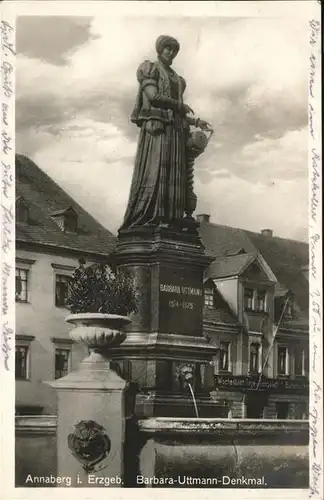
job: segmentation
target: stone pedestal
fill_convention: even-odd
[[[217,405],[211,401],[204,371],[217,350],[203,336],[203,274],[210,261],[206,255],[201,241],[195,228],[171,229],[164,227],[156,228],[143,227],[130,230],[120,231],[116,250],[111,257],[112,266],[126,271],[134,278],[138,292],[139,304],[138,312],[131,318],[132,322],[127,329],[127,338],[122,345],[111,350],[110,354],[123,377],[137,383],[139,388],[136,405],[137,416],[197,416],[191,392],[182,377],[184,365],[192,372],[190,381],[197,403],[200,416],[219,416],[215,411]]]
[[[127,416],[131,414],[131,406],[128,391],[132,390],[132,386],[120,377],[110,368],[109,363],[100,353],[92,352],[90,356],[82,362],[78,371],[73,372],[49,384],[57,390],[58,400],[57,457],[58,455],[57,474],[60,478],[69,477],[73,487],[122,487],[124,481],[123,472],[123,451],[125,436],[125,423]],[[67,486],[63,482],[57,486]],[[129,407],[125,404],[127,399]]]

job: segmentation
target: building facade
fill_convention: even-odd
[[[39,168],[26,157],[17,154],[16,159],[16,322],[15,349],[16,405],[16,414],[56,414],[56,392],[44,382],[59,378],[76,368],[85,355],[83,347],[72,342],[68,334],[70,327],[65,321],[68,311],[66,306],[68,290],[68,278],[79,264],[79,258],[85,259],[89,262],[103,261],[114,244],[115,238],[77,204]]]
[[[215,384],[213,396],[227,403],[229,416],[249,418],[307,419],[308,415],[309,330],[308,321],[308,282],[305,270],[308,260],[308,244],[274,237],[269,230],[260,234],[212,224],[206,214],[200,218],[200,232],[207,251],[214,259],[206,272],[205,281],[205,304],[204,325],[205,333],[219,349],[213,366]]]

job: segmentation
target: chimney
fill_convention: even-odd
[[[273,230],[269,229],[262,229],[261,232],[262,235],[268,237],[272,237],[273,235]]]
[[[209,223],[210,221],[210,215],[208,214],[201,214],[197,215],[197,221],[201,223],[201,222],[205,222]]]

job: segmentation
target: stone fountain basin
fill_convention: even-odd
[[[170,487],[249,488],[309,488],[309,466],[308,443],[309,436],[308,421],[302,420],[264,420],[205,418],[169,418],[161,417],[140,420],[137,424],[140,438],[138,444],[138,455],[137,467],[132,476],[133,487]]]

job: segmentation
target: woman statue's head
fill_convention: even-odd
[[[160,60],[165,64],[169,66],[171,65],[178,52],[179,52],[180,46],[179,42],[174,38],[170,36],[166,35],[160,35],[156,41],[156,50]]]

